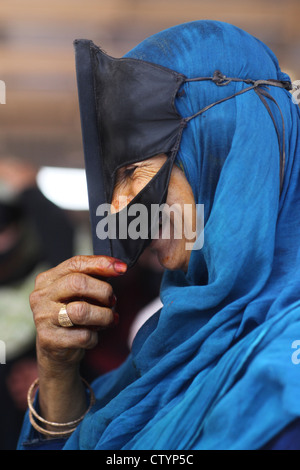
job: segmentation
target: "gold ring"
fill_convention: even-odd
[[[63,306],[60,310],[58,314],[58,321],[61,327],[73,327],[74,325],[71,320],[66,310],[66,306]]]

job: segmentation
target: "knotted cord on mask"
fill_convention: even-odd
[[[227,77],[217,70],[214,73],[213,77],[206,77],[186,78],[185,82],[211,81],[218,86],[226,86],[233,82],[243,82],[252,86],[250,86],[239,91],[234,94],[217,101],[203,108],[195,114],[184,119],[184,122],[187,123],[194,118],[201,115],[211,108],[217,105],[251,90],[254,90],[266,108],[271,118],[275,128],[279,144],[280,158],[280,193],[281,193],[283,184],[285,161],[285,127],[283,115],[279,106],[275,99],[266,90],[260,87],[267,86],[273,86],[290,91],[293,87],[290,81],[282,81],[273,79],[263,80],[244,79]],[[282,121],[283,134],[282,145],[280,138],[280,133],[275,119],[270,107],[265,98],[269,99],[278,107]]]

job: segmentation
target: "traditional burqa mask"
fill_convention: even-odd
[[[90,40],[74,40],[76,59],[76,69],[87,182],[94,254],[111,256],[122,260],[130,267],[135,263],[142,252],[151,241],[151,235],[157,231],[153,223],[158,225],[159,219],[151,208],[160,206],[166,202],[169,179],[179,147],[183,130],[190,120],[206,112],[209,108],[251,89],[256,91],[266,106],[265,97],[273,98],[262,87],[269,85],[290,89],[290,82],[227,78],[219,70],[211,77],[188,78],[181,74],[167,68],[141,60],[129,58],[112,58],[105,53]],[[158,172],[127,206],[117,213],[109,215],[109,206],[111,202],[118,169],[127,165],[142,161],[160,154],[165,154],[168,158]],[[176,109],[175,100],[181,86],[188,81],[203,81],[211,80],[218,86],[225,86],[233,81],[242,81],[250,85],[241,91],[210,105],[191,116],[183,118]],[[133,205],[143,205],[147,210],[147,238],[132,238],[128,232],[124,234],[124,225],[127,229],[137,213],[129,214]],[[109,222],[107,237],[99,236],[99,227],[104,220]],[[113,233],[109,231],[109,227],[114,227]],[[284,165],[284,154],[281,159]]]
[[[75,42],[78,88],[84,149],[94,253],[111,256],[125,261],[129,266],[133,265],[146,246],[151,242],[150,233],[151,220],[157,219],[150,210],[150,205],[161,205],[166,201],[169,178],[179,145],[181,133],[185,123],[176,110],[174,101],[179,88],[185,80],[184,76],[166,68],[135,59],[115,59],[107,55],[90,41],[79,40]],[[117,170],[123,166],[142,161],[162,153],[167,155],[167,160],[158,173],[128,205],[118,213],[111,215],[110,225],[117,228],[117,238],[109,237],[101,240],[97,234],[97,226],[107,214],[99,207],[111,203]],[[119,237],[120,224],[126,219],[127,227],[134,216],[130,216],[130,208],[135,204],[143,204],[148,210],[149,218],[146,222],[149,229],[149,236],[144,239],[132,239],[128,236]]]

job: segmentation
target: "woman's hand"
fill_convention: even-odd
[[[121,275],[127,270],[126,264],[113,258],[102,256],[76,256],[37,276],[34,290],[29,298],[34,317],[37,333],[37,354],[40,383],[40,404],[44,417],[53,421],[58,420],[64,422],[79,414],[86,407],[79,375],[79,364],[85,349],[90,349],[97,344],[98,337],[97,330],[112,326],[116,320],[113,308],[116,301],[111,285],[102,279]],[[69,328],[60,326],[58,319],[59,310],[65,305],[68,314],[74,326]]]
[[[126,265],[112,258],[100,256],[76,256],[49,270],[37,276],[34,290],[30,297],[30,302],[37,331],[37,351],[40,364],[43,368],[48,368],[51,375],[57,373],[62,369],[75,365],[81,360],[83,350],[93,348],[97,343],[97,330],[108,327],[114,324],[114,315],[113,308],[116,299],[110,284],[98,278],[118,276],[126,271]],[[70,318],[75,326],[71,328],[61,327],[58,321],[58,313],[64,305]]]

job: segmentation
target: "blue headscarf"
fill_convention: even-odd
[[[284,117],[286,155],[284,184],[280,195],[279,178],[280,158],[278,138],[274,124],[265,106],[253,90],[213,107],[202,115],[191,120],[184,131],[177,160],[182,165],[198,204],[204,204],[205,216],[204,249],[192,251],[187,274],[177,271],[165,273],[161,289],[163,308],[148,320],[135,339],[131,354],[122,367],[100,378],[93,384],[98,400],[94,408],[67,442],[65,449],[259,449],[300,415],[300,364],[292,360],[295,341],[300,339],[300,226],[299,222],[300,198],[300,130],[299,109],[292,101],[288,91],[269,86],[269,92],[276,100]],[[126,56],[164,65],[189,77],[210,76],[218,69],[227,77],[286,80],[287,76],[281,72],[275,55],[258,40],[234,26],[214,21],[196,21],[171,28],[147,39]],[[221,87],[212,82],[187,82],[176,99],[176,106],[183,117],[191,116],[204,107],[246,87],[245,83],[233,82]],[[283,143],[283,128],[279,110],[272,100],[268,101]]]

